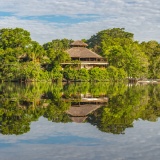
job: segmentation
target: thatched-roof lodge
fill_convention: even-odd
[[[70,115],[71,120],[74,122],[80,123],[84,122],[88,115],[96,110],[101,107],[103,106],[99,104],[100,105],[92,104],[85,104],[83,105],[73,105],[69,108],[70,109],[65,112]]]
[[[100,97],[95,97],[93,96],[89,93],[84,94],[80,94],[76,93],[78,94],[71,95],[69,99],[67,96],[67,99],[63,93],[62,97],[63,101],[68,102],[79,102],[79,104],[81,103],[85,104],[83,103],[101,104],[108,103],[108,97],[107,97],[104,95],[98,96]]]
[[[87,44],[83,42],[78,40],[79,41],[74,41],[71,45],[70,44],[71,48],[67,50],[67,52],[71,58],[71,60],[78,60],[80,63],[80,68],[86,68],[88,69],[94,67],[106,67],[108,64],[107,60],[94,52],[86,48],[88,46]],[[67,63],[62,63],[62,65],[71,64],[73,63],[70,62],[65,62]]]
[[[74,117],[84,117],[96,110],[102,106],[102,105],[89,104],[86,104],[82,105],[72,105],[69,110],[68,110],[65,112],[73,116]]]
[[[74,94],[73,97],[69,98],[70,99],[66,98],[68,99],[63,98],[63,100],[67,102],[69,101],[71,102],[71,106],[70,107],[66,112],[70,117],[70,119],[74,122],[75,122],[79,123],[84,122],[88,115],[95,111],[101,107],[107,104],[108,102],[108,97],[104,96],[105,95],[98,97],[94,97],[89,93],[85,94],[81,94],[76,97]]]

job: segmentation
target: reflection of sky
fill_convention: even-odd
[[[124,135],[115,135],[101,132],[93,126],[87,123],[75,124],[77,123],[66,123],[68,124],[48,122],[45,118],[40,118],[39,122],[33,122],[31,126],[31,131],[25,134],[18,136],[8,136],[0,135],[0,151],[1,159],[5,160],[5,159],[9,160],[10,159],[15,160],[19,159],[28,160],[55,160],[53,159],[68,160],[72,159],[81,160],[113,160],[111,159],[119,160],[138,159],[140,160],[159,159],[160,153],[160,120],[156,123],[145,121],[136,121],[134,124],[134,128],[130,128],[126,130]]]

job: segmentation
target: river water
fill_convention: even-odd
[[[72,159],[79,160],[148,160],[158,160],[160,156],[160,98],[160,85],[144,85],[134,84],[130,85],[122,83],[73,83],[67,84],[57,83],[32,83],[28,84],[6,83],[2,83],[0,86],[0,160],[15,160],[19,159],[28,160],[68,160]]]

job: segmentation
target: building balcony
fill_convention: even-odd
[[[68,62],[61,63],[62,65],[65,64],[94,64],[92,65],[97,64],[102,65],[106,65],[109,63],[105,61],[79,61],[73,62],[75,61],[72,61]]]

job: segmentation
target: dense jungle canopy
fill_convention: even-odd
[[[156,41],[152,40],[147,42],[139,42],[134,40],[134,34],[132,33],[126,32],[124,28],[117,28],[107,29],[99,32],[94,35],[89,39],[84,39],[82,40],[88,44],[88,48],[102,56],[108,59],[109,65],[107,68],[100,68],[96,67],[89,70],[83,68],[78,70],[75,69],[77,61],[73,62],[74,64],[66,66],[62,71],[61,63],[67,61],[72,61],[67,52],[65,51],[70,48],[70,44],[74,40],[65,38],[63,39],[55,39],[42,45],[37,42],[32,40],[29,32],[21,28],[4,28],[0,30],[0,81],[55,81],[64,79],[68,80],[79,81],[114,81],[123,80],[128,77],[141,78],[160,79],[160,43]]]

